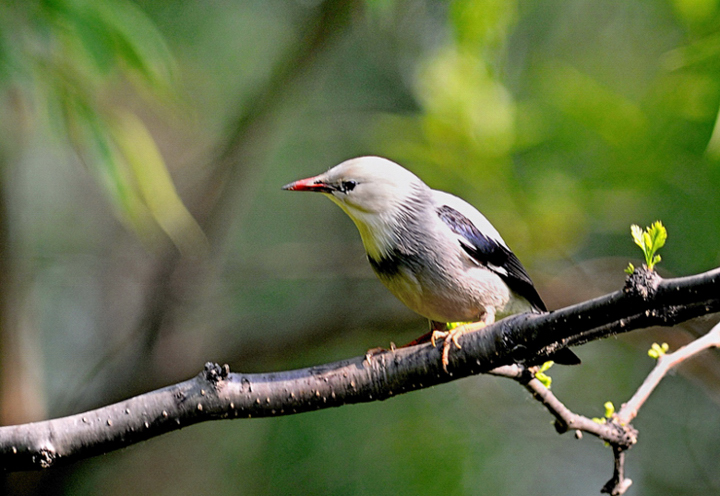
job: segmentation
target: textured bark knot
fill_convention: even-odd
[[[52,466],[56,458],[56,454],[53,450],[46,448],[42,448],[39,452],[34,458],[35,463],[41,468],[48,468]]]
[[[648,270],[644,264],[642,267],[638,268],[626,278],[625,285],[623,289],[624,293],[631,296],[638,296],[645,300],[647,300],[655,294],[662,280],[662,278],[654,271]]]
[[[619,449],[627,450],[637,443],[638,431],[630,424],[622,425],[614,421],[610,423],[616,430],[618,435],[618,439],[616,445]]]
[[[204,372],[203,372],[205,379],[215,385],[221,381],[227,378],[230,372],[229,365],[225,363],[222,367],[218,363],[207,362],[204,367]]]

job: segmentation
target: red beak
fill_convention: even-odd
[[[328,193],[332,191],[332,188],[330,187],[317,176],[299,180],[286,185],[282,187],[283,190],[294,191],[304,191],[323,192]]]

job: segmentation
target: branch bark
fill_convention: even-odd
[[[652,325],[669,326],[688,319],[720,310],[720,268],[694,276],[663,280],[656,276],[644,279],[632,278],[624,290],[545,314],[513,316],[461,338],[462,349],[450,352],[449,374],[442,371],[441,350],[428,344],[392,350],[299,370],[260,374],[230,373],[227,367],[207,364],[204,371],[193,379],[88,412],[62,418],[20,425],[0,427],[0,466],[7,471],[41,469],[118,449],[193,424],[214,419],[280,416],[357,403],[384,400],[396,395],[444,383],[474,374],[510,370],[509,364],[536,363],[560,347],[570,344],[574,345]],[[549,394],[540,394],[533,378],[526,385],[551,411],[566,429],[577,429],[579,417],[567,417]]]

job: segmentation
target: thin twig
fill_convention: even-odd
[[[576,432],[576,437],[581,437],[577,431],[586,432],[597,437],[603,441],[613,445],[623,446],[628,448],[637,441],[637,433],[632,426],[625,426],[621,427],[608,422],[601,423],[587,417],[574,413],[569,409],[542,382],[533,376],[533,371],[518,365],[512,365],[497,368],[489,372],[490,374],[509,378],[521,383],[531,394],[537,400],[556,418],[555,427],[559,434],[572,430]]]
[[[660,356],[655,367],[646,378],[640,387],[628,402],[624,404],[618,413],[616,418],[618,423],[623,424],[627,424],[633,420],[637,415],[640,408],[668,372],[679,364],[703,351],[713,347],[717,348],[720,347],[720,322],[703,336],[680,348],[674,352]]]
[[[522,384],[556,419],[555,424],[556,429],[560,434],[574,428],[578,439],[580,431],[589,433],[608,443],[613,448],[614,465],[613,476],[603,487],[601,492],[616,496],[622,496],[632,484],[632,480],[624,476],[625,452],[637,442],[637,432],[630,423],[637,415],[640,408],[668,372],[679,364],[710,348],[720,347],[720,322],[706,334],[674,352],[659,357],[658,363],[629,401],[623,405],[620,411],[607,421],[601,423],[570,411],[543,383],[533,376],[532,371],[519,365],[508,365],[491,370],[489,374],[510,378]]]
[[[614,468],[613,477],[605,484],[601,490],[601,493],[609,494],[612,496],[622,496],[632,484],[632,480],[624,477],[625,450],[617,446],[613,446]]]

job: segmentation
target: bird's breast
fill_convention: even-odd
[[[477,266],[458,266],[445,261],[440,263],[418,254],[405,254],[396,249],[381,257],[375,258],[368,256],[371,266],[385,286],[410,309],[431,320],[443,322],[451,322],[479,320],[489,309],[494,313],[501,313],[511,300],[510,290],[500,277],[485,268]]]

